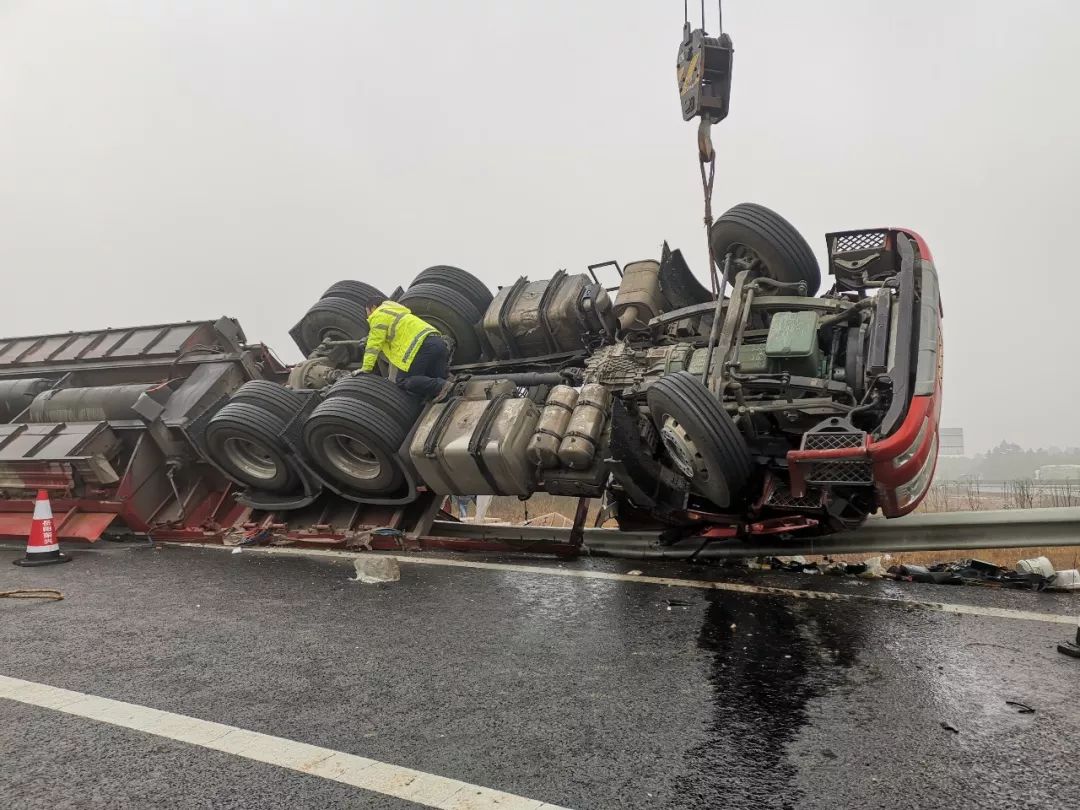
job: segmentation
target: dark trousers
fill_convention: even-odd
[[[426,399],[434,399],[446,383],[449,375],[450,352],[446,342],[439,335],[431,335],[424,340],[407,372],[399,372],[398,385],[407,392]]]

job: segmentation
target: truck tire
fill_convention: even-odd
[[[404,420],[409,422],[410,427],[423,409],[423,402],[402,389],[395,383],[383,377],[372,374],[363,374],[355,377],[346,377],[335,383],[326,394],[326,399],[338,397],[347,397],[366,402],[388,412],[401,414]]]
[[[345,394],[327,399],[314,410],[303,427],[304,444],[309,457],[320,471],[335,483],[353,492],[375,496],[392,495],[404,484],[402,462],[397,454],[412,427],[413,420],[405,413],[383,407],[375,402]]]
[[[816,295],[821,283],[820,269],[812,250],[798,230],[780,215],[763,206],[753,203],[741,203],[731,208],[718,218],[711,228],[710,239],[715,259],[722,270],[725,254],[732,252],[732,267],[727,280],[733,283],[736,274],[752,263],[753,274],[788,283],[806,282],[808,296]]]
[[[351,299],[340,297],[321,298],[311,307],[292,331],[294,338],[305,355],[309,355],[323,340],[363,340],[368,333],[367,314],[362,305]]]
[[[229,403],[247,403],[257,406],[281,419],[284,424],[288,423],[302,406],[304,400],[296,395],[294,391],[280,384],[266,380],[253,380],[240,387],[230,398]]]
[[[362,306],[366,306],[370,302],[380,303],[386,299],[386,295],[376,288],[363,282],[352,280],[342,280],[331,285],[323,294],[320,300],[330,298],[344,298],[352,301]]]
[[[428,268],[423,271],[413,280],[412,285],[423,283],[436,283],[455,290],[465,296],[476,308],[482,315],[490,305],[494,296],[483,282],[463,269],[447,265],[437,265]]]
[[[295,489],[298,483],[298,476],[287,460],[287,451],[280,437],[285,424],[277,415],[249,402],[229,402],[209,422],[205,436],[207,450],[211,458],[236,479],[259,491],[282,493]]]
[[[743,436],[721,404],[696,376],[688,372],[678,372],[660,378],[647,389],[647,399],[652,419],[660,434],[664,446],[676,469],[689,479],[693,490],[720,507],[727,507],[742,494],[752,473],[752,458]]]
[[[455,347],[453,362],[460,364],[475,362],[480,359],[481,346],[475,327],[482,317],[482,313],[461,293],[440,283],[422,283],[411,286],[399,299],[399,303],[409,308],[413,313],[453,339]]]

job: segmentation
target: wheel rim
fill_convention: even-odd
[[[708,495],[709,486],[718,487],[726,498],[729,489],[721,476],[715,480],[710,474],[704,458],[693,440],[682,425],[671,414],[664,417],[660,433],[661,440],[678,471],[691,481],[692,488],[704,495]]]
[[[272,454],[261,444],[237,437],[230,437],[224,444],[225,452],[234,465],[247,475],[258,480],[272,480],[278,474],[278,465]]]
[[[666,416],[663,421],[663,425],[660,432],[662,441],[677,470],[686,477],[692,480],[698,475],[698,465],[694,462],[700,456],[695,445],[686,432],[675,418],[671,416]]]
[[[368,445],[353,436],[345,434],[331,434],[325,441],[324,448],[327,458],[337,469],[354,478],[362,480],[372,480],[381,474],[382,466],[377,456]]]

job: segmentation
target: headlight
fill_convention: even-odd
[[[916,455],[924,440],[930,424],[928,418],[924,417],[919,430],[912,444],[902,453],[892,460],[893,468],[899,468],[909,461]]]
[[[931,443],[930,452],[914,478],[908,483],[896,488],[897,507],[903,508],[915,501],[928,488],[934,468],[938,450],[938,438],[936,434]]]

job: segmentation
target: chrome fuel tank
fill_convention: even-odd
[[[409,454],[417,472],[426,485],[438,494],[487,495],[529,495],[535,490],[535,468],[527,458],[526,448],[534,433],[540,414],[540,408],[529,399],[513,399],[473,400],[456,398],[443,403],[432,404],[422,416],[409,448]]]

